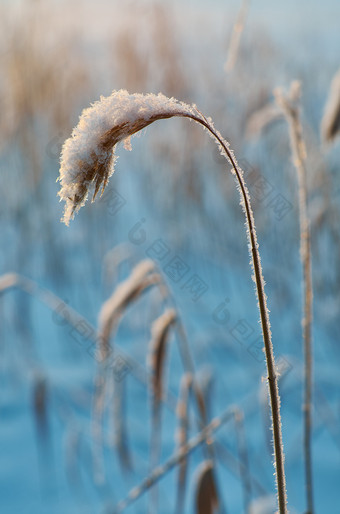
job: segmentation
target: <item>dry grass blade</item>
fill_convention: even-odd
[[[173,309],[167,309],[152,325],[152,337],[149,346],[149,363],[151,378],[152,408],[152,424],[151,447],[151,468],[155,467],[159,461],[161,445],[161,410],[160,408],[163,395],[163,383],[164,367],[166,356],[166,350],[171,326],[176,322],[176,311]],[[155,487],[153,490],[153,506],[157,512],[157,491]]]
[[[322,140],[327,143],[333,142],[335,138],[339,135],[340,131],[340,69],[334,77],[332,81],[329,94],[325,108],[324,113],[321,124],[321,132]]]
[[[125,91],[114,91],[110,97],[104,98],[83,112],[78,125],[74,130],[71,138],[64,143],[60,171],[60,180],[62,185],[59,195],[66,203],[64,218],[66,224],[85,202],[90,189],[95,186],[94,196],[100,187],[104,189],[109,177],[113,172],[114,152],[116,144],[134,134],[155,121],[176,116],[187,118],[201,124],[219,146],[221,153],[231,165],[231,171],[235,177],[240,197],[240,201],[246,220],[249,249],[256,288],[266,361],[272,416],[275,473],[279,508],[281,514],[287,513],[287,503],[279,392],[266,296],[264,288],[265,284],[262,269],[254,218],[248,190],[240,167],[229,144],[215,128],[211,119],[204,116],[197,108],[166,97],[162,95],[151,95],[130,94]]]
[[[303,403],[304,421],[304,442],[305,476],[307,511],[310,514],[314,513],[313,497],[312,454],[312,389],[313,385],[312,330],[312,318],[313,300],[310,225],[308,215],[308,195],[306,161],[306,149],[304,141],[299,106],[300,82],[292,82],[290,94],[285,96],[281,90],[276,90],[275,94],[277,103],[285,115],[289,128],[290,141],[293,160],[297,175],[298,182],[299,202],[300,234],[300,250],[303,272],[303,304],[302,331],[304,355],[304,399]]]
[[[200,432],[175,453],[162,465],[153,470],[151,474],[147,477],[137,486],[133,488],[125,499],[121,501],[111,510],[108,511],[113,514],[117,514],[123,511],[140,497],[171,470],[176,466],[194,450],[209,438],[212,434],[233,417],[233,410],[229,408],[220,416],[215,418]]]
[[[180,448],[186,444],[188,439],[189,421],[189,409],[190,393],[192,389],[193,381],[193,377],[191,373],[185,373],[181,380],[180,395],[176,411],[179,425],[176,434],[177,447]],[[184,507],[186,483],[187,463],[187,459],[183,459],[179,467],[178,476],[178,483],[176,507],[175,512],[179,514],[183,511]]]
[[[218,511],[219,503],[215,486],[213,462],[208,460],[201,464],[197,472],[196,485],[196,493],[195,497],[196,513],[199,514],[213,514]]]

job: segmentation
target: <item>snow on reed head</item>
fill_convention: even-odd
[[[94,188],[93,201],[101,186],[103,191],[109,178],[114,173],[115,155],[115,145],[121,141],[126,140],[131,136],[155,121],[176,116],[190,117],[195,113],[194,108],[175,99],[166,97],[162,94],[130,94],[125,90],[113,91],[110,97],[102,97],[88,108],[83,110],[78,124],[73,130],[71,137],[65,141],[62,149],[59,181],[61,182],[60,199],[66,202],[63,219],[67,226],[74,215],[86,202],[90,189]],[[131,149],[128,143],[125,148]]]

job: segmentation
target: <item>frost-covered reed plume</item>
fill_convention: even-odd
[[[101,187],[103,192],[109,178],[114,173],[115,155],[115,145],[123,140],[126,149],[131,149],[129,138],[150,124],[158,120],[178,116],[190,117],[195,115],[195,109],[174,99],[170,99],[161,94],[155,95],[129,94],[126,90],[114,91],[110,97],[103,97],[89,108],[84,110],[77,125],[74,129],[71,137],[64,144],[61,157],[60,180],[62,186],[59,195],[66,203],[63,221],[67,224],[74,215],[85,202],[88,196],[90,187],[94,188],[93,201]]]
[[[73,131],[71,138],[65,142],[62,150],[60,174],[61,189],[58,196],[66,202],[63,220],[67,225],[74,214],[85,202],[91,189],[94,198],[100,189],[104,189],[114,170],[116,144],[125,140],[125,146],[130,148],[130,137],[145,127],[158,120],[174,117],[183,117],[191,119],[204,127],[219,146],[221,153],[231,165],[231,170],[236,179],[243,209],[246,217],[248,242],[254,273],[263,335],[272,417],[275,463],[279,510],[281,514],[287,512],[286,492],[280,411],[280,402],[268,311],[264,289],[264,283],[253,215],[248,191],[240,168],[234,155],[227,142],[215,128],[211,119],[204,116],[197,108],[160,94],[129,94],[126,90],[113,91],[111,96],[101,99],[83,112],[77,126]]]

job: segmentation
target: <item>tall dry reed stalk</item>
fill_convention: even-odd
[[[304,417],[304,447],[307,514],[314,513],[313,496],[312,455],[312,394],[313,380],[312,331],[312,312],[313,304],[311,248],[309,217],[308,219],[308,193],[306,163],[306,148],[304,143],[299,104],[300,92],[300,82],[293,82],[289,94],[285,95],[279,88],[275,92],[276,102],[285,115],[288,125],[293,162],[296,170],[298,182],[300,228],[300,251],[303,269],[303,315],[302,322],[304,357],[304,401],[303,405]]]
[[[60,177],[61,189],[59,193],[60,199],[66,202],[63,220],[67,225],[77,211],[85,204],[90,190],[94,189],[93,200],[100,189],[104,190],[109,178],[114,171],[115,155],[115,146],[120,142],[130,138],[134,134],[156,121],[176,117],[183,117],[194,121],[203,126],[218,145],[222,154],[232,166],[232,172],[235,176],[248,229],[247,233],[257,293],[263,337],[268,376],[268,382],[272,416],[276,478],[279,510],[281,514],[287,512],[286,488],[280,412],[280,402],[267,303],[264,287],[264,282],[253,215],[248,190],[243,177],[243,173],[228,143],[214,127],[212,120],[205,117],[196,107],[168,98],[161,94],[156,95],[129,94],[126,90],[114,91],[110,97],[103,97],[89,108],[83,111],[78,124],[74,129],[71,137],[64,144],[61,157]]]
[[[180,394],[177,406],[176,412],[178,420],[178,428],[176,432],[176,441],[179,449],[185,445],[188,441],[189,421],[189,412],[190,394],[192,389],[193,377],[191,373],[186,372],[181,379],[180,390]],[[177,499],[176,500],[175,514],[181,514],[184,508],[186,484],[187,470],[187,459],[183,459],[179,467],[178,474]]]
[[[195,369],[195,365],[185,328],[178,311],[176,311],[175,328],[177,337],[180,356],[185,371],[192,376],[192,383],[191,387],[194,397],[198,413],[197,423],[200,430],[207,425],[209,416],[208,415],[209,400],[206,389],[210,381],[209,376],[205,376],[205,383],[198,383]],[[159,286],[160,292],[164,301],[171,300],[171,303],[175,309],[175,302],[165,281],[163,281]],[[209,439],[207,439],[204,449],[207,456],[211,462],[215,460],[213,441]],[[215,483],[215,489],[218,491],[217,483]]]
[[[109,299],[103,304],[99,314],[99,330],[100,336],[97,341],[99,359],[101,363],[95,381],[95,393],[93,405],[93,437],[95,449],[93,456],[94,458],[94,470],[99,482],[103,480],[102,465],[103,460],[102,455],[102,424],[107,393],[108,356],[112,356],[112,344],[110,347],[110,341],[112,334],[117,328],[120,320],[127,308],[141,296],[148,289],[161,281],[161,277],[155,270],[155,265],[153,261],[149,259],[145,259],[136,265],[129,277],[120,284],[116,288]],[[111,385],[114,389],[114,380]]]
[[[161,404],[163,396],[163,392],[164,386],[163,382],[164,378],[164,369],[166,358],[167,348],[171,329],[176,320],[176,313],[174,309],[167,309],[164,313],[155,320],[152,325],[152,336],[149,345],[149,362],[151,381],[152,405],[152,420],[151,445],[151,455],[150,460],[152,469],[158,465],[161,451]],[[157,505],[158,501],[157,488],[153,488],[153,492],[151,510],[157,511]]]
[[[321,132],[322,140],[327,143],[333,142],[335,138],[339,135],[340,131],[340,69],[334,77],[332,81],[329,94],[321,124]]]
[[[244,28],[247,15],[249,8],[250,0],[243,0],[238,14],[237,19],[233,27],[231,38],[228,51],[228,55],[225,67],[226,72],[230,72],[234,69],[238,56],[241,38]]]

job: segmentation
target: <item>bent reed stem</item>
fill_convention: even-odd
[[[235,158],[223,139],[211,125],[207,119],[198,111],[202,119],[194,116],[187,116],[205,127],[211,133],[221,146],[227,158],[230,162],[237,178],[247,223],[248,229],[247,233],[250,245],[253,267],[255,274],[255,279],[257,295],[259,306],[267,369],[271,409],[275,460],[274,465],[276,469],[276,481],[278,498],[279,514],[287,514],[286,483],[284,465],[284,459],[280,410],[280,402],[275,365],[268,310],[266,302],[266,296],[264,290],[264,282],[253,215],[250,203],[248,190]]]
[[[308,213],[308,194],[306,160],[307,154],[304,140],[298,99],[294,101],[289,96],[285,96],[279,89],[276,93],[276,100],[282,110],[288,124],[291,149],[293,161],[297,176],[298,186],[300,234],[300,252],[302,264],[303,280],[303,303],[302,331],[304,363],[303,418],[304,416],[303,437],[304,455],[305,489],[307,509],[306,514],[314,514],[313,476],[312,441],[312,434],[313,422],[312,418],[313,396],[313,343],[312,339],[313,305],[312,266],[310,225]],[[295,86],[300,95],[300,83],[293,83],[291,87]]]

